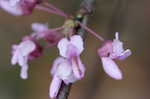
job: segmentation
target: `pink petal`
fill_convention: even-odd
[[[57,46],[59,50],[59,54],[64,57],[67,57],[66,53],[68,48],[67,48],[69,44],[69,42],[67,38],[64,38],[59,41]]]
[[[61,56],[66,57],[68,57],[67,53],[69,53],[67,52],[71,50],[68,50],[68,47],[71,45],[75,46],[73,47],[76,48],[76,53],[82,54],[80,53],[84,50],[83,43],[83,38],[82,40],[81,36],[77,35],[75,35],[71,37],[69,41],[67,38],[62,38],[64,39],[60,40],[57,47],[59,48],[59,52]]]
[[[109,41],[104,42],[101,48],[98,49],[98,55],[101,57],[107,57],[111,54],[110,53],[114,52],[113,51],[112,41],[108,40]]]
[[[129,49],[125,50],[118,58],[119,60],[123,60],[132,54],[131,50]]]
[[[68,46],[67,53],[66,54],[67,58],[71,58],[75,56],[79,56],[80,54],[78,50],[73,44],[69,44]]]
[[[16,57],[18,57],[18,64],[21,66],[27,66],[28,59],[27,55],[26,57],[22,56],[22,54],[20,54]]]
[[[73,83],[78,80],[75,76],[74,73],[71,73],[71,75],[69,75],[67,79],[63,79],[64,83],[68,85],[68,84]]]
[[[80,57],[77,57],[78,65],[81,72],[81,78],[83,78],[85,74],[85,70],[86,70],[84,65],[81,60]]]
[[[59,78],[64,79],[68,79],[69,77],[72,73],[72,68],[70,62],[69,64],[69,60],[68,62],[67,60],[59,64],[59,66],[58,66],[56,74]]]
[[[66,61],[65,60],[65,59],[61,57],[59,57],[55,59],[51,69],[50,71],[53,76],[56,72],[59,65],[60,64]]]
[[[6,11],[16,16],[19,16],[23,14],[22,8],[17,4],[12,4],[10,1],[10,0],[0,0],[0,7],[4,9]],[[14,0],[11,0],[12,1]]]
[[[124,51],[123,47],[123,43],[121,41],[117,40],[113,40],[113,53],[117,56],[118,56]]]
[[[56,76],[54,76],[51,83],[49,90],[49,94],[50,98],[56,98],[57,95],[61,86],[62,80],[60,79]]]
[[[27,56],[28,55],[36,49],[36,46],[34,42],[30,40],[26,40],[26,41],[21,42],[19,46],[20,53],[24,56]]]
[[[74,75],[73,70],[72,72],[72,67],[70,61],[64,58],[60,57],[58,58],[54,61],[53,66],[51,70],[51,74],[54,76],[55,75],[65,82],[65,84],[67,84],[75,82],[77,80],[78,80]]]
[[[72,59],[72,66],[73,72],[76,78],[78,79],[82,79],[84,75],[85,71],[84,65],[82,63],[79,57],[76,57]]]
[[[48,30],[48,25],[46,24],[36,23],[32,23],[32,30],[36,32],[42,32],[46,30]]]
[[[106,57],[102,57],[101,59],[102,61],[103,67],[106,73],[111,77],[117,80],[121,80],[122,78],[122,74],[121,70],[120,70],[115,62],[110,58]]]
[[[79,35],[75,35],[71,37],[71,42],[70,40],[71,44],[72,44],[77,48],[79,52],[77,52],[81,54],[84,49],[83,44],[84,44],[83,41],[82,37]]]

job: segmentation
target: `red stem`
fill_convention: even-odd
[[[68,13],[67,15],[65,12],[51,4],[47,2],[46,2],[43,4],[51,9],[55,10],[56,12],[60,13],[65,16],[68,17]]]
[[[55,11],[51,9],[44,7],[40,5],[38,5],[37,4],[36,9],[44,11],[55,14],[61,16],[65,17],[66,19],[67,16],[61,13]]]
[[[91,29],[89,28],[85,25],[79,22],[80,26],[93,35],[97,38],[102,41],[104,41],[104,38],[103,37],[99,35]]]

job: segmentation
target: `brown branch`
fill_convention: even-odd
[[[79,13],[83,16],[79,18],[78,15],[75,17],[75,20],[79,21],[83,24],[86,25],[88,20],[88,15],[91,14],[91,13],[93,9],[93,4],[94,0],[83,0],[81,4],[80,8],[78,12]],[[68,99],[69,94],[71,89],[72,84],[66,85],[63,81],[62,84],[58,94],[57,99]],[[80,27],[76,28],[77,33],[80,35],[85,39],[85,32],[83,28],[79,26]]]
[[[62,81],[61,87],[58,94],[57,99],[68,99],[69,94],[71,87],[72,84],[67,85],[63,82]]]

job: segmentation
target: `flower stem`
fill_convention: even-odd
[[[49,13],[54,14],[65,17],[66,19],[67,17],[67,16],[52,9],[39,5],[38,6],[37,4],[36,9],[48,12]]]
[[[87,27],[88,26],[81,24],[83,23],[78,22],[80,25],[82,27],[87,31],[93,35],[97,38],[102,41],[104,41],[104,38],[103,37],[99,35],[91,29]]]
[[[44,5],[50,8],[51,9],[52,9],[61,14],[67,17],[68,17],[68,13],[67,15],[65,12],[51,4],[47,2],[45,2]]]

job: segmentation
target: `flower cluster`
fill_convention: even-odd
[[[62,28],[54,29],[49,29],[47,25],[38,23],[33,23],[32,25],[32,29],[34,32],[30,35],[23,37],[23,39],[21,43],[17,45],[18,44],[14,44],[12,47],[12,56],[11,63],[14,65],[18,63],[19,64],[21,68],[21,72],[20,75],[22,79],[27,79],[28,77],[28,72],[27,74],[28,66],[28,61],[33,59],[37,58],[42,55],[44,48],[52,47],[53,46],[57,44],[58,42],[62,37],[61,33],[60,35],[58,31],[58,30]],[[41,40],[39,39],[44,39],[47,43],[48,44],[44,47],[39,44],[38,40]]]
[[[48,28],[48,24],[34,23],[31,26],[33,33],[27,36],[23,37],[22,41],[18,44],[14,44],[12,47],[12,53],[11,64],[13,65],[18,64],[21,68],[20,76],[23,80],[28,78],[28,61],[35,59],[43,55],[43,51],[47,48],[54,46],[58,46],[57,47],[59,51],[59,55],[54,61],[51,68],[50,72],[52,76],[52,81],[49,90],[49,96],[52,98],[56,98],[58,95],[62,83],[64,83],[68,85],[82,79],[84,77],[86,68],[85,67],[80,58],[81,54],[84,50],[84,42],[82,37],[78,33],[77,27],[79,27],[85,30],[90,33],[103,42],[103,46],[98,49],[98,55],[100,56],[104,70],[109,76],[117,80],[123,79],[121,71],[115,62],[114,59],[122,60],[126,58],[131,55],[131,51],[130,49],[124,50],[123,48],[123,44],[124,43],[119,40],[119,34],[120,33],[116,32],[114,40],[106,40],[89,28],[78,20],[70,16],[54,6],[48,3],[43,3],[43,0],[0,0],[0,7],[6,11],[16,16],[27,15],[31,14],[34,8],[45,11],[65,17],[66,19],[63,25],[59,27],[51,29]],[[40,45],[39,40],[43,39],[46,43],[46,45]]]

